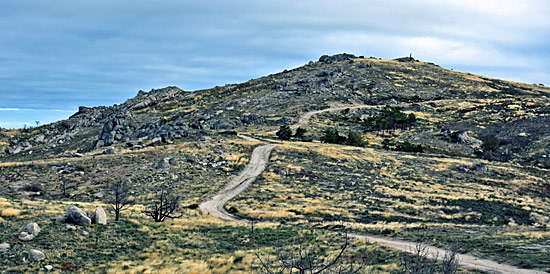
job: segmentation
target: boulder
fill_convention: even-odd
[[[35,249],[31,249],[29,252],[28,257],[29,261],[34,262],[42,260],[46,257],[44,253],[40,251]]]
[[[9,243],[1,243],[0,246],[0,252],[7,252],[10,248],[11,247]]]
[[[18,240],[25,241],[31,241],[35,236],[26,232],[21,232],[18,237],[20,239]]]
[[[66,225],[66,229],[69,231],[74,231],[78,229],[74,226],[72,225]]]
[[[169,163],[170,158],[165,158],[161,159],[158,163],[157,162],[156,169],[168,169],[170,166],[170,161]]]
[[[33,222],[34,223],[31,223],[27,224],[26,229],[27,233],[34,236],[38,236],[38,235],[41,230],[38,224]]]
[[[47,265],[43,267],[45,268],[45,270],[49,271],[53,270],[53,266],[51,265]]]
[[[162,138],[160,137],[155,137],[157,138],[153,138],[152,141],[152,145],[160,145],[162,142]]]
[[[100,224],[105,225],[107,224],[107,217],[105,211],[102,207],[96,207],[95,212],[95,216],[94,221],[96,224]]]
[[[103,154],[107,155],[111,155],[116,154],[116,152],[114,148],[112,147],[108,147],[110,148],[106,148],[103,153]]]
[[[67,213],[67,222],[82,226],[87,226],[91,225],[91,220],[86,214],[86,213],[77,207],[73,205],[72,205],[68,208]]]
[[[59,214],[56,218],[56,223],[65,223],[66,221],[66,216],[60,215]]]
[[[488,167],[485,164],[476,162],[473,164],[473,168],[476,172],[485,173],[488,171]]]

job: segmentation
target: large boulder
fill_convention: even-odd
[[[33,222],[34,223],[31,223],[27,224],[26,229],[27,233],[36,237],[39,233],[41,230],[38,224]]]
[[[107,217],[105,211],[102,207],[96,207],[95,212],[95,216],[94,221],[96,224],[100,224],[105,225],[107,224]]]
[[[34,262],[42,260],[46,257],[44,253],[40,251],[35,249],[31,249],[29,252],[28,257],[29,261]]]
[[[73,205],[72,205],[68,208],[67,213],[67,218],[66,220],[67,222],[82,226],[87,226],[91,225],[91,220],[84,211]]]

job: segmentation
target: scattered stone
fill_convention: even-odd
[[[47,265],[43,267],[48,271],[51,271],[53,268],[53,266],[51,265]]]
[[[86,213],[77,207],[73,205],[72,205],[68,208],[67,213],[67,222],[82,226],[87,226],[91,225],[91,220],[86,214]]]
[[[25,241],[31,241],[35,236],[26,232],[21,232],[18,237],[20,239],[18,240]]]
[[[11,247],[9,243],[1,243],[0,246],[0,252],[7,252],[10,248]]]
[[[472,167],[476,172],[485,173],[488,171],[488,167],[485,164],[481,163],[475,162]]]
[[[84,230],[80,233],[82,233],[82,235],[87,237],[88,235],[89,237],[89,232]]]
[[[107,224],[107,217],[105,211],[102,207],[96,207],[95,212],[95,216],[94,220],[96,224],[100,224],[105,225]]]
[[[162,138],[160,137],[155,137],[157,138],[153,138],[152,141],[152,145],[157,146],[155,145],[160,145],[162,142]]]
[[[62,215],[58,215],[56,218],[56,223],[65,223],[66,221],[66,216]]]
[[[27,224],[26,229],[27,233],[34,236],[38,236],[38,235],[41,230],[38,224],[33,222],[34,223],[31,223]]]
[[[38,250],[32,249],[29,252],[28,257],[29,261],[34,262],[42,260],[46,257],[44,253]]]
[[[156,166],[156,169],[168,169],[170,167],[170,163],[169,162],[170,158],[166,157],[168,158],[164,158],[159,161]]]
[[[112,147],[108,147],[110,148],[106,148],[103,153],[103,154],[107,155],[111,155],[116,154],[116,152],[114,148]]]
[[[74,231],[78,229],[74,226],[72,225],[66,225],[66,229],[70,231]]]

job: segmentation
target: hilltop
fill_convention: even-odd
[[[436,246],[447,248],[454,243],[461,252],[530,269],[549,269],[550,217],[550,177],[550,88],[489,78],[455,71],[407,57],[390,60],[344,54],[322,57],[303,66],[238,84],[193,91],[172,87],[142,91],[122,104],[92,108],[82,107],[67,120],[24,130],[0,130],[0,147],[0,226],[7,234],[0,236],[0,242],[12,243],[14,252],[0,254],[0,271],[36,271],[41,265],[19,263],[33,244],[50,252],[45,259],[57,269],[69,271],[180,271],[245,272],[251,269],[257,253],[272,254],[276,247],[273,240],[299,234],[311,227],[322,228],[324,245],[336,242],[337,234],[326,231],[343,224],[355,232],[382,235],[413,241],[424,239]],[[111,222],[105,228],[88,228],[89,237],[67,230],[54,219],[72,203],[87,208],[104,204],[109,181],[130,177],[132,184],[131,193],[136,203],[121,222]],[[235,218],[260,222],[258,230],[263,240],[250,244],[249,224],[220,221],[198,206],[209,199],[246,169],[253,151],[262,142],[273,144],[264,154],[268,160],[248,188],[220,206]],[[155,223],[142,214],[143,207],[159,192],[159,186],[170,186],[183,196],[184,216],[164,225]],[[380,272],[399,273],[399,255],[393,250],[375,245],[373,253],[381,260],[369,263]],[[12,238],[31,220],[40,224],[46,232],[38,242],[18,242]],[[15,216],[3,215],[6,209],[19,210]],[[281,138],[283,128],[297,135]],[[115,246],[123,248],[127,254],[118,254]],[[123,231],[128,238],[116,238]],[[86,247],[75,245],[80,241],[85,241]],[[180,265],[192,265],[186,271]],[[224,239],[213,244],[212,239]],[[303,135],[296,134],[300,127]]]

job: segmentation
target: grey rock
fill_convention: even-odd
[[[11,247],[9,243],[1,243],[0,246],[0,252],[7,252],[10,248]]]
[[[38,135],[37,135],[35,139],[35,141],[40,143],[44,143],[45,139],[45,136],[42,134]]]
[[[77,207],[73,205],[72,205],[68,208],[67,213],[67,222],[82,226],[88,226],[91,224],[91,220],[86,214],[86,213]]]
[[[35,249],[31,249],[29,252],[28,257],[29,261],[34,262],[42,260],[46,257],[44,253],[40,251]]]
[[[211,129],[216,130],[226,130],[234,128],[235,125],[229,122],[225,121],[215,120],[210,127]]]
[[[110,148],[106,148],[103,153],[103,154],[107,155],[111,155],[116,154],[116,152],[114,148],[112,147],[108,147]]]
[[[87,237],[88,235],[89,237],[89,232],[84,230],[81,232],[82,235]]]
[[[66,216],[62,215],[58,215],[56,218],[56,223],[65,223],[66,221]]]
[[[488,167],[485,164],[481,163],[477,163],[477,162],[473,164],[473,168],[476,172],[485,173],[488,171]]]
[[[74,231],[78,229],[74,226],[72,225],[66,225],[66,229],[70,231]]]
[[[18,240],[25,241],[32,241],[30,240],[34,239],[34,235],[30,234],[26,232],[21,232],[18,237],[20,239]]]
[[[155,137],[157,138],[153,138],[152,141],[152,145],[158,145],[162,143],[162,138],[160,137]]]
[[[27,224],[26,229],[27,233],[34,236],[38,236],[38,235],[41,230],[38,224],[33,222],[34,223],[31,223]]]
[[[165,158],[161,159],[158,163],[157,162],[156,169],[168,169],[170,166],[170,161],[169,163],[170,158]]]
[[[250,125],[257,125],[266,123],[266,121],[267,121],[265,117],[255,114],[246,114],[248,115],[244,115],[244,116],[241,120],[242,123]]]
[[[94,219],[96,224],[100,224],[105,225],[107,224],[107,217],[105,211],[102,207],[98,206],[100,207],[96,207],[95,212],[95,217]]]
[[[45,270],[50,271],[54,270],[53,269],[53,266],[51,265],[48,265],[44,266]]]

